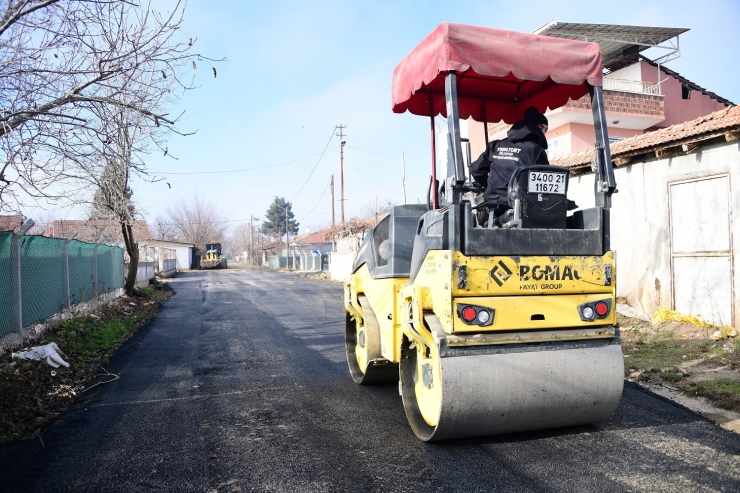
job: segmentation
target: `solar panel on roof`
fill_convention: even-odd
[[[686,28],[657,27],[643,26],[634,26],[607,24],[568,23],[552,21],[537,30],[534,34],[543,35],[554,37],[595,42],[600,46],[604,67],[611,69],[615,69],[627,62],[640,52],[660,45],[690,30]],[[675,46],[665,47],[677,53],[678,47],[677,42]],[[666,56],[672,56],[671,52]]]

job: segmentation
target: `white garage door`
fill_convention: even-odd
[[[730,237],[729,176],[723,175],[698,180],[670,183],[669,188],[674,309],[683,314],[695,315],[708,322],[718,325],[732,325],[733,319],[731,243]]]

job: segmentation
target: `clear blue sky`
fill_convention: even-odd
[[[327,184],[334,173],[339,198],[339,138],[329,139],[338,123],[346,125],[345,186],[347,218],[357,214],[360,206],[380,201],[401,202],[401,151],[405,152],[409,202],[424,198],[430,167],[429,121],[423,117],[393,114],[390,109],[390,84],[393,67],[440,22],[449,21],[531,32],[550,21],[624,24],[691,28],[680,38],[682,57],[667,65],[692,81],[736,103],[740,100],[740,73],[737,50],[740,45],[740,3],[736,1],[527,1],[346,1],[299,1],[189,0],[184,36],[198,38],[196,50],[211,57],[226,57],[229,61],[217,64],[218,77],[214,79],[209,68],[201,64],[196,72],[199,89],[184,95],[180,109],[185,111],[184,130],[199,130],[194,136],[173,138],[168,149],[179,161],[153,154],[148,161],[149,168],[167,176],[159,183],[136,182],[134,199],[150,221],[172,202],[195,195],[220,205],[233,221],[263,216],[275,194],[292,201],[303,232],[307,226],[314,230],[330,223],[331,203]],[[290,164],[234,173],[197,174],[201,171],[224,171],[272,165],[302,159]],[[321,162],[318,157],[330,142]]]

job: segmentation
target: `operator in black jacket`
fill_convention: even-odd
[[[513,172],[518,166],[536,164],[549,164],[546,152],[547,142],[545,135],[548,128],[548,119],[534,107],[529,107],[524,113],[524,118],[515,124],[509,129],[506,139],[493,141],[488,144],[485,150],[471,166],[471,174],[474,180],[486,188],[486,195],[496,195],[499,199],[498,206],[494,213],[497,218],[511,207],[508,204],[508,185]]]

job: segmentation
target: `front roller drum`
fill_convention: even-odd
[[[360,321],[348,313],[346,314],[345,335],[345,342],[347,358],[350,373],[356,384],[371,384],[397,382],[399,377],[398,366],[383,358],[381,353],[380,328],[378,321],[365,295],[358,295],[358,299],[364,318]]]
[[[403,400],[408,420],[417,437],[426,441],[489,435],[590,424],[605,420],[615,411],[621,397],[623,386],[623,359],[620,345],[606,342],[601,345],[565,346],[561,349],[554,345],[538,350],[512,351],[495,354],[465,350],[456,352],[468,354],[440,358],[436,347],[414,347],[406,342],[402,348],[400,374]]]

